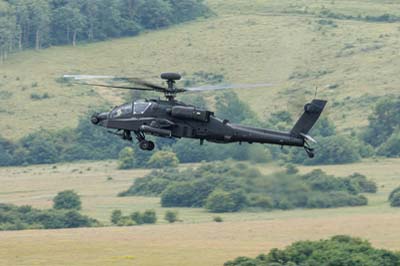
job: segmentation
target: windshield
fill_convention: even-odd
[[[129,104],[125,104],[115,108],[112,112],[111,114],[111,118],[115,118],[127,115],[132,114],[132,105],[130,102]]]
[[[150,102],[140,102],[138,101],[134,103],[134,114],[143,114],[151,104]]]

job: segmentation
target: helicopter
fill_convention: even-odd
[[[161,79],[165,80],[167,86],[158,85],[136,78],[105,76],[73,75],[64,75],[64,78],[72,78],[80,84],[92,86],[143,91],[156,91],[164,94],[166,99],[148,99],[138,100],[117,106],[108,112],[96,113],[91,116],[91,122],[95,125],[115,130],[109,132],[119,136],[124,140],[133,141],[133,133],[141,150],[152,151],[155,147],[154,142],[146,139],[146,134],[167,138],[187,138],[200,140],[200,146],[205,141],[224,144],[229,143],[249,143],[274,144],[284,146],[292,146],[303,147],[310,159],[314,157],[314,149],[310,147],[310,142],[317,143],[308,133],[321,115],[327,101],[314,98],[310,103],[305,104],[303,113],[290,131],[284,132],[232,123],[228,120],[215,117],[214,112],[181,102],[176,99],[176,94],[194,91],[206,91],[226,89],[247,88],[265,87],[271,84],[208,85],[190,88],[181,88],[176,86],[176,82],[181,79],[181,75],[177,73],[161,73]],[[114,81],[124,81],[134,85],[125,86],[104,84],[81,83],[82,80],[98,79],[110,79]]]

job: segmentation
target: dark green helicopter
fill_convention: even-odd
[[[201,145],[206,141],[218,143],[227,143],[240,142],[270,144],[277,144],[283,146],[294,146],[303,147],[310,158],[314,158],[314,150],[310,147],[309,142],[316,142],[308,134],[325,107],[327,101],[315,99],[304,106],[304,112],[290,132],[282,132],[231,123],[227,120],[216,117],[212,111],[205,110],[186,104],[175,99],[176,94],[191,91],[204,91],[234,88],[243,88],[266,87],[270,84],[250,84],[204,86],[192,88],[179,88],[175,86],[176,81],[180,80],[181,76],[176,73],[163,73],[160,77],[166,81],[167,87],[157,85],[135,78],[104,76],[67,75],[63,77],[78,80],[107,78],[116,81],[125,81],[139,86],[123,86],[115,85],[82,83],[86,85],[123,89],[160,92],[165,94],[166,100],[154,99],[139,100],[115,107],[109,112],[92,114],[91,122],[96,125],[117,130],[113,134],[119,135],[125,140],[132,141],[132,131],[135,136],[141,149],[150,151],[154,149],[155,145],[152,141],[146,140],[146,134],[169,138],[186,138],[199,139]]]

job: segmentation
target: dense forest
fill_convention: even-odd
[[[75,46],[78,42],[89,42],[125,36],[133,36],[146,29],[155,29],[190,20],[210,13],[209,9],[199,0],[0,0],[0,61],[6,59],[9,53],[29,48],[39,49],[53,45],[60,45],[71,44]]]

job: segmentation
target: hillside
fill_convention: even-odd
[[[400,62],[399,51],[400,23],[394,22],[400,14],[400,4],[392,1],[365,0],[307,1],[284,0],[256,1],[234,0],[230,1],[208,0],[208,4],[217,15],[211,18],[188,23],[163,30],[144,33],[137,37],[120,39],[74,47],[53,47],[39,52],[27,51],[12,55],[0,68],[0,128],[2,136],[12,139],[17,139],[40,128],[58,129],[75,126],[78,120],[88,109],[105,104],[113,106],[122,102],[123,92],[118,91],[80,87],[70,87],[56,80],[65,73],[109,74],[135,76],[154,79],[163,71],[177,71],[189,75],[201,71],[223,74],[227,82],[244,83],[274,83],[273,88],[262,88],[236,92],[262,117],[268,117],[270,112],[287,109],[297,115],[300,110],[301,103],[314,97],[315,86],[319,87],[318,96],[329,100],[328,115],[335,120],[341,131],[366,125],[368,116],[378,96],[400,94],[398,86],[400,82]],[[389,20],[379,17],[387,13],[392,15]]]

